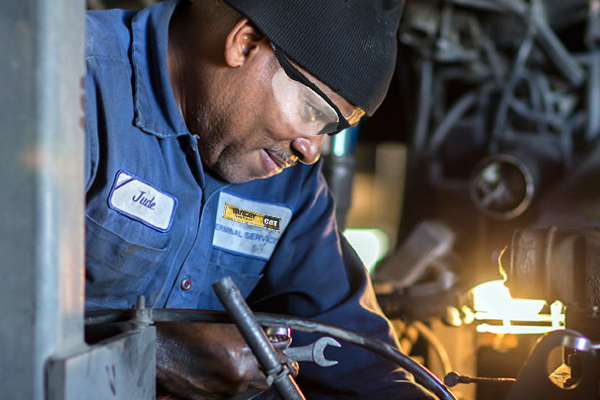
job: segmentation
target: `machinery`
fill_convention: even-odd
[[[595,1],[509,0],[448,0],[407,1],[399,38],[402,50],[397,83],[398,96],[409,111],[401,119],[409,133],[407,177],[398,249],[378,265],[373,279],[382,308],[391,317],[409,321],[442,318],[448,325],[474,322],[464,311],[470,287],[494,279],[504,279],[512,297],[544,300],[547,306],[560,299],[566,310],[566,321],[549,327],[556,330],[531,345],[529,358],[509,375],[477,366],[484,377],[473,378],[454,373],[447,375],[447,385],[478,382],[476,399],[598,399],[598,306],[599,284],[597,246],[599,221],[597,180],[600,174],[598,151],[600,85],[597,43],[600,2]],[[550,352],[561,347],[559,368],[546,370]],[[489,332],[501,332],[498,325],[489,325]],[[519,328],[524,323],[512,321]]]

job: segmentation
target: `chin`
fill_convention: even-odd
[[[238,184],[249,182],[255,180],[268,178],[274,175],[256,174],[252,174],[248,168],[240,167],[233,169],[234,168],[220,170],[218,169],[211,169],[211,172],[219,177],[220,179],[229,183]]]
[[[258,162],[258,165],[250,162],[244,164],[237,162],[239,163],[218,163],[210,168],[209,169],[221,179],[230,183],[246,183],[254,180],[265,179],[272,177],[280,173],[284,170],[280,168],[264,168],[262,163]]]
[[[257,180],[267,179],[277,175],[282,171],[279,171],[279,172],[267,175],[266,174],[254,176],[249,176],[239,177],[235,179],[228,180],[228,182],[233,183],[244,183],[252,181]]]

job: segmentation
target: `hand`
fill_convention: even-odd
[[[171,394],[184,399],[196,400],[225,399],[251,389],[267,389],[266,377],[260,369],[257,361],[236,327],[232,324],[198,323],[156,323],[157,331],[157,383]],[[273,345],[280,352],[286,347],[287,343]]]

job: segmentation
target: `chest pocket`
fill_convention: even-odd
[[[230,276],[242,294],[245,299],[256,286],[262,277],[267,261],[237,255],[213,248],[211,254],[203,286],[200,291],[200,295],[198,309],[223,310],[223,307],[213,290],[212,284],[227,276]]]
[[[150,281],[154,276],[158,267],[166,252],[166,237],[163,244],[155,240],[152,244],[135,243],[128,240],[120,234],[97,222],[89,216],[86,216],[86,296],[91,304],[98,303],[107,304],[111,307],[128,307],[135,303],[137,295],[143,294]],[[141,225],[134,221],[130,222]]]
[[[212,288],[212,284],[229,275],[246,299],[263,276],[263,272],[292,216],[292,209],[286,205],[267,202],[228,192],[221,190],[217,202],[211,253],[200,293],[198,308],[222,310],[223,308]]]

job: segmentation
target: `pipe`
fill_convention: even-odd
[[[267,384],[272,384],[280,395],[286,400],[306,400],[298,387],[288,367],[280,362],[279,358],[272,345],[245,301],[241,293],[233,281],[231,277],[227,276],[212,285],[219,299],[224,306],[261,365],[267,377]]]

